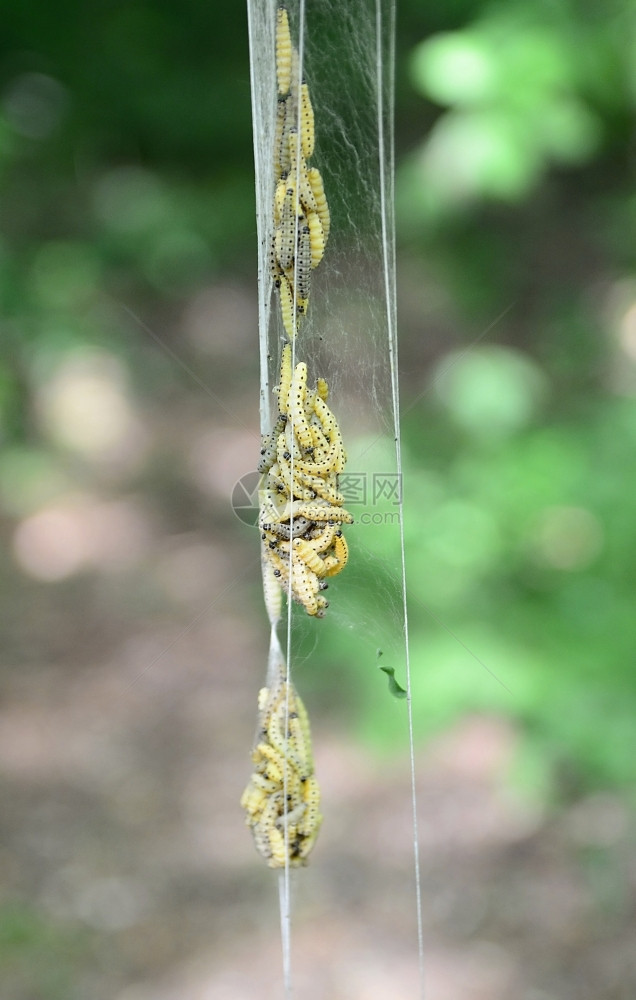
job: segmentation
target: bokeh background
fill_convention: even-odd
[[[0,16],[1,338],[0,379],[0,599],[2,630],[0,733],[0,959],[2,1000],[274,1000],[282,995],[276,885],[254,852],[236,800],[248,776],[255,707],[267,643],[254,530],[234,516],[229,501],[234,482],[253,467],[258,445],[256,248],[246,11],[231,1],[8,0]],[[430,998],[442,1000],[627,1000],[636,994],[634,768],[636,745],[636,351],[635,190],[636,22],[632,5],[616,0],[509,0],[501,2],[401,0],[398,12],[397,87],[398,308],[425,946]],[[331,644],[321,670],[304,670],[302,686],[311,707],[326,820],[312,864],[295,882],[293,955],[299,994],[310,1000],[405,1000],[418,994],[408,774],[403,703],[392,700],[367,650],[357,656],[355,639]]]

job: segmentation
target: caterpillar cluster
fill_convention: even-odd
[[[294,867],[305,864],[317,836],[322,820],[320,812],[320,790],[314,775],[310,730],[307,712],[293,685],[285,681],[282,667],[274,688],[262,688],[259,694],[259,732],[252,756],[254,769],[240,802],[247,814],[246,823],[252,830],[256,847],[271,868],[284,868],[287,860]]]
[[[314,115],[306,81],[300,81],[298,54],[291,41],[287,11],[281,6],[276,18],[276,66],[278,93],[274,162],[274,209],[270,248],[270,263],[273,280],[280,295],[281,314],[287,341],[282,350],[276,424],[264,439],[258,469],[262,476],[259,498],[264,597],[275,640],[284,591],[313,617],[323,617],[329,604],[324,596],[328,578],[342,571],[349,555],[341,526],[354,520],[344,506],[338,480],[347,461],[337,420],[327,404],[328,386],[320,377],[311,390],[305,361],[293,365],[292,346],[299,320],[307,312],[312,272],[322,259],[330,227],[330,215],[319,170],[306,164],[314,149]],[[274,680],[259,695],[259,730],[252,756],[254,769],[241,800],[257,849],[271,868],[305,865],[321,823],[319,786],[314,775],[308,717],[281,660]]]
[[[338,488],[338,476],[343,471],[346,457],[337,420],[327,405],[328,388],[324,379],[318,379],[315,390],[307,389],[307,364],[300,362],[293,369],[291,345],[283,346],[279,384],[277,388],[279,415],[271,434],[264,439],[258,471],[264,475],[259,517],[266,596],[272,602],[276,600],[277,584],[303,606],[310,616],[323,617],[329,604],[323,594],[328,585],[327,579],[339,573],[347,564],[348,550],[341,526],[354,520],[344,506],[344,498]]]
[[[299,318],[306,314],[311,286],[311,273],[322,260],[330,226],[330,216],[321,175],[318,169],[307,165],[307,160],[312,156],[315,142],[314,115],[307,83],[299,80],[297,51],[291,41],[287,11],[281,6],[277,11],[276,34],[276,65],[278,92],[274,160],[275,189],[274,204],[274,228],[270,249],[270,265],[274,283],[279,292],[283,324],[287,335],[291,340],[295,335]]]

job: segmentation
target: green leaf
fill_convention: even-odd
[[[384,665],[378,665],[380,669],[388,675],[389,690],[393,696],[399,699],[403,699],[407,697],[407,691],[399,684],[395,678],[395,669],[392,667]]]

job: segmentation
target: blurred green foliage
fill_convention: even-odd
[[[442,257],[436,271],[464,317],[470,311],[475,339],[482,333],[475,316],[485,323],[510,307],[517,332],[510,347],[478,347],[446,357],[432,377],[432,390],[417,407],[417,423],[406,417],[407,439],[417,517],[407,525],[415,622],[414,649],[423,684],[415,689],[417,725],[438,725],[461,708],[504,711],[521,720],[528,735],[519,770],[545,794],[574,794],[589,786],[632,785],[632,722],[636,714],[636,675],[634,670],[636,573],[631,556],[636,540],[630,493],[636,478],[633,330],[630,319],[634,258],[631,154],[635,91],[636,17],[623,3],[612,3],[596,13],[585,3],[487,4],[458,29],[432,34],[413,48],[408,65],[414,88],[442,110],[421,144],[403,161],[400,195],[407,236],[416,254],[423,241]],[[426,620],[425,608],[463,641],[487,669],[466,655],[450,633]]]
[[[80,994],[76,991],[77,967],[83,962],[88,963],[90,956],[90,934],[75,924],[66,924],[44,916],[40,910],[20,902],[6,902],[0,908],[0,965],[3,971],[3,983],[10,991],[10,995],[18,1000],[36,997],[40,1000],[71,1000]]]
[[[416,399],[404,416],[407,535],[417,731],[432,732],[468,710],[499,712],[521,722],[529,740],[519,772],[550,790],[630,783],[636,707],[635,520],[632,495],[636,477],[636,356],[634,263],[633,118],[636,101],[636,27],[630,6],[613,0],[599,8],[576,1],[423,4],[410,0],[400,7],[397,93],[398,215],[403,261],[425,275],[438,300],[424,316],[404,322],[403,352],[410,360],[405,396]],[[68,475],[38,417],[34,396],[71,347],[109,345],[141,392],[170,375],[152,369],[118,303],[124,298],[155,314],[180,303],[209,280],[237,273],[255,280],[255,230],[246,20],[242,4],[167,0],[157,3],[30,2],[4,10],[0,56],[0,169],[4,220],[0,251],[2,354],[0,361],[0,428],[5,448],[0,465],[0,501],[5,517],[16,518],[52,495]],[[333,669],[320,673],[325,687],[350,670],[349,700],[359,709],[362,732],[385,748],[402,722],[403,704],[390,698],[372,656],[365,663],[353,637],[333,639]],[[433,371],[419,357],[429,328],[436,330]]]

